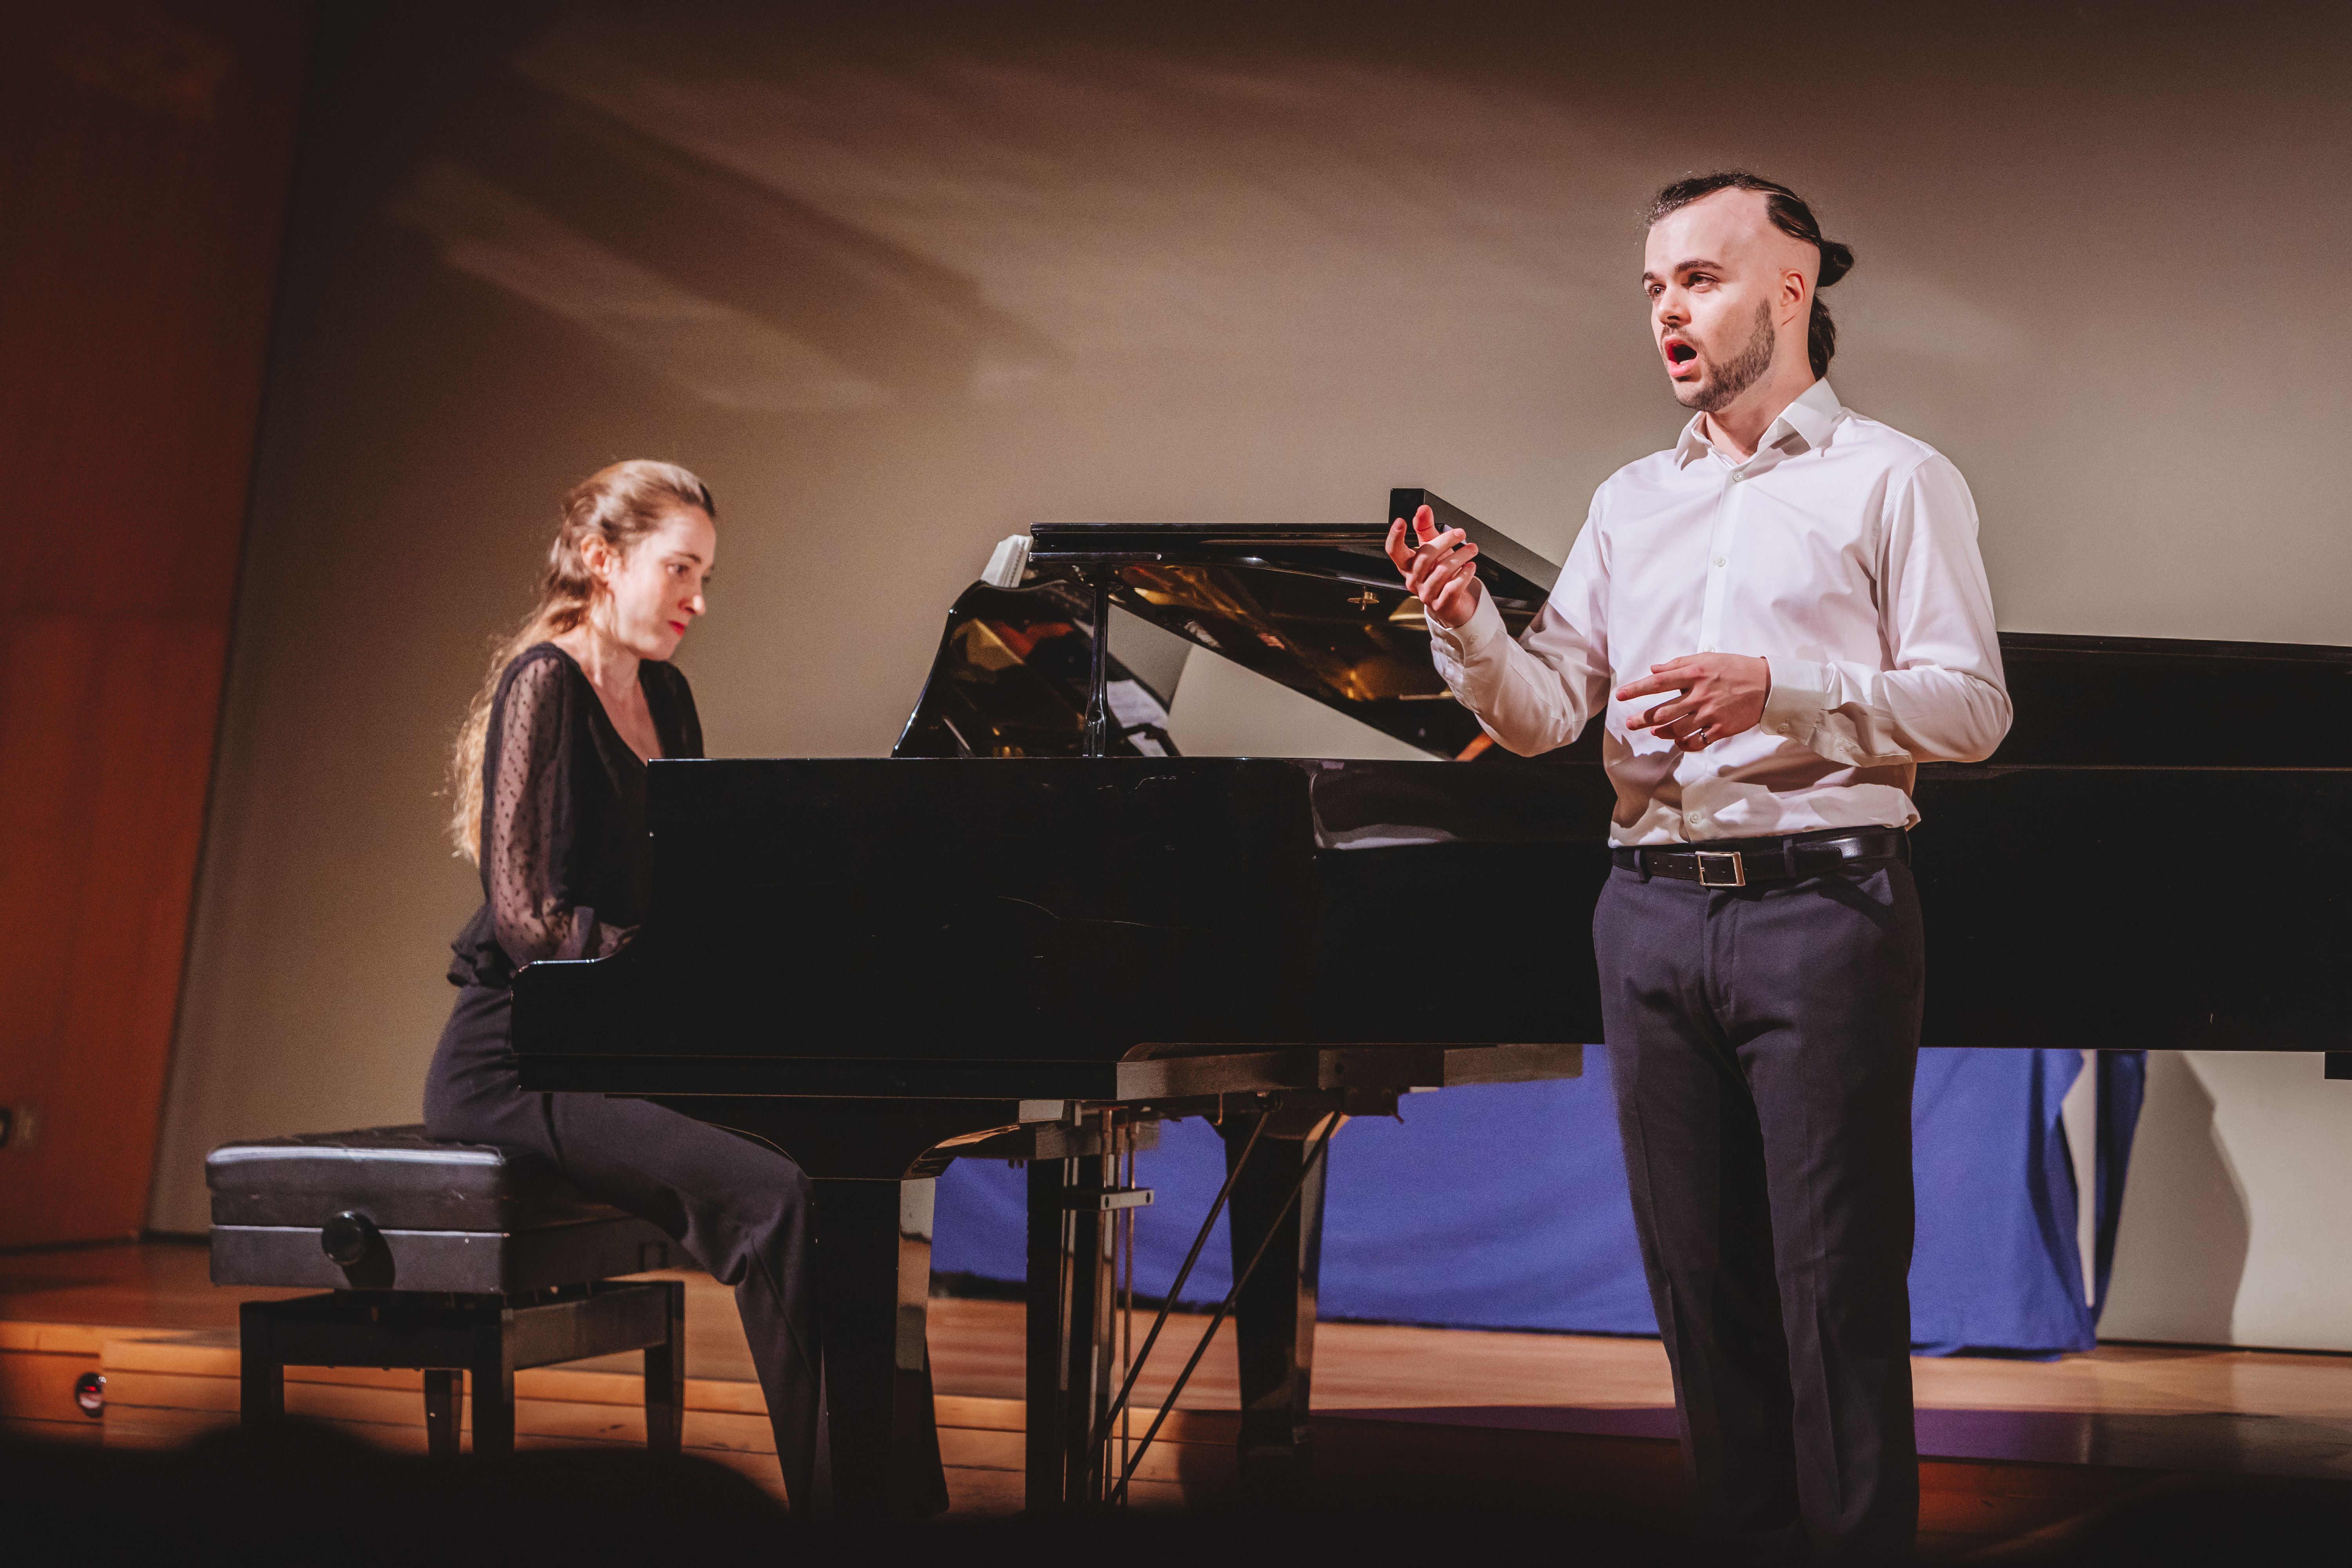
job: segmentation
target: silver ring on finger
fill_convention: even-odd
[[[1707,736],[1708,732],[1706,727],[1703,726],[1690,732],[1690,739],[1702,747],[1708,743]]]

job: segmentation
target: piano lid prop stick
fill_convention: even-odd
[[[1313,1173],[1333,1135],[1346,1119],[1335,1111],[1328,1118],[1326,1126],[1252,1257],[1233,1285],[1173,1384],[1146,1434],[1128,1460],[1110,1501],[1124,1502],[1133,1475],[1221,1326],[1266,1253],[1268,1247]]]
[[[1104,568],[1089,574],[1093,594],[1093,626],[1090,688],[1085,719],[1084,754],[1091,759],[1109,755],[1110,720],[1108,699],[1110,595],[1113,568]]]
[[[1134,1294],[1136,1209],[1130,1207],[1118,1216],[1118,1245],[1123,1249],[1124,1278],[1119,1300],[1121,1359],[1122,1374],[1131,1376],[1134,1364]],[[1136,1159],[1134,1122],[1129,1121],[1122,1131],[1122,1184],[1131,1188],[1136,1185]],[[1123,1409],[1118,1418],[1118,1432],[1123,1440],[1130,1434],[1129,1415]],[[1103,1452],[1101,1445],[1095,1446],[1094,1453]]]

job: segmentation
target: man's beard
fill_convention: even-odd
[[[1764,376],[1772,365],[1776,346],[1769,303],[1759,306],[1754,332],[1745,346],[1692,396],[1682,400],[1686,405],[1706,414],[1726,408]]]

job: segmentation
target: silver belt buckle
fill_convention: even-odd
[[[1700,886],[1711,888],[1736,888],[1747,886],[1741,852],[1706,851],[1695,851]],[[1714,874],[1727,869],[1728,879],[1722,879]]]

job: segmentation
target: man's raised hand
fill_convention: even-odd
[[[1388,554],[1403,577],[1406,585],[1423,604],[1428,620],[1451,630],[1466,624],[1478,606],[1481,590],[1477,583],[1475,559],[1478,550],[1460,529],[1437,531],[1432,509],[1425,504],[1417,510],[1410,525],[1402,519],[1394,520],[1385,543]]]

